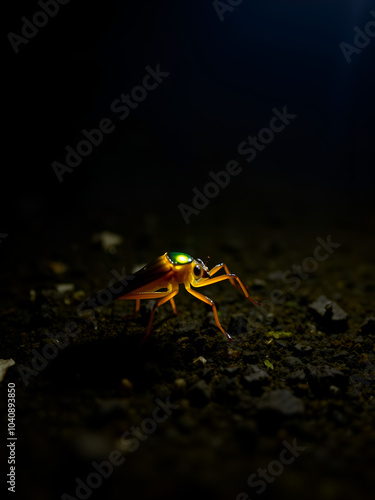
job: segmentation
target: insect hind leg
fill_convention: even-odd
[[[142,345],[146,339],[147,338],[151,331],[152,326],[156,308],[169,301],[170,300],[172,304],[172,309],[174,305],[174,311],[176,310],[174,302],[173,297],[178,294],[179,290],[180,289],[176,289],[164,297],[159,299],[154,305],[152,309],[146,333],[141,341]]]

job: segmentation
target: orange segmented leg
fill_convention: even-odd
[[[173,298],[170,299],[172,309],[174,314],[177,315],[178,313],[178,311],[177,311],[175,303]]]
[[[136,292],[130,293],[119,298],[118,300],[135,300],[136,304],[134,312],[130,314],[121,316],[123,320],[124,319],[130,319],[134,317],[140,309],[140,299],[157,299],[165,296],[169,294],[172,289],[171,285],[169,290],[164,292]]]
[[[132,318],[139,312],[140,308],[140,299],[136,299],[136,303],[134,312],[130,314],[126,315],[121,315],[122,319],[130,319]]]
[[[209,272],[210,276],[212,276],[216,273],[223,268],[224,268],[225,274],[229,275],[231,274],[228,268],[225,263],[220,263],[222,264],[218,264],[212,268]],[[240,288],[234,279],[230,279],[230,282],[234,287],[239,288]]]
[[[245,287],[239,278],[239,277],[234,274],[230,274],[228,275],[222,275],[214,278],[210,278],[202,282],[198,281],[193,285],[196,287],[207,286],[227,279],[232,280],[232,279],[237,281],[246,298],[256,305],[261,305],[260,302],[256,301],[257,300],[251,298],[248,293]]]
[[[172,309],[174,305],[174,311],[176,310],[174,302],[173,297],[178,294],[179,290],[180,289],[176,289],[171,292],[160,292],[163,293],[168,293],[164,297],[159,299],[154,305],[152,309],[147,329],[145,334],[141,342],[141,344],[144,342],[150,333],[156,309],[158,307],[167,302],[171,300],[172,305]]]
[[[200,300],[208,304],[212,307],[216,325],[221,331],[228,339],[229,341],[233,341],[230,335],[224,330],[220,323],[218,315],[216,306],[212,299],[211,299],[206,296],[205,296],[190,288],[186,288],[187,291],[194,296]]]
[[[138,292],[131,292],[120,297],[116,300],[136,300],[136,308],[138,302],[138,307],[139,305],[138,301],[145,299],[155,299],[167,296],[169,294],[170,294],[173,289],[171,283],[166,291]],[[138,308],[139,311],[139,307]]]

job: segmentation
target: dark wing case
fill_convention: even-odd
[[[144,286],[165,276],[173,267],[166,257],[163,255],[158,257],[132,275],[125,276],[122,280],[118,281],[109,287],[100,291],[93,297],[87,300],[80,308],[82,311],[90,309],[94,309],[100,306],[108,304],[117,299]]]

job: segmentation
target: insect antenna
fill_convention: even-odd
[[[205,263],[205,266],[208,267],[208,263],[210,259],[210,255],[209,257],[208,255]]]

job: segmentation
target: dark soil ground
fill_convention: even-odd
[[[4,136],[0,176],[0,375],[6,359],[14,361],[0,381],[0,444],[1,500],[8,494],[11,499],[206,500],[366,500],[375,499],[375,244],[374,175],[375,1],[330,2],[174,0],[109,0],[105,2],[37,0],[8,2],[4,26],[3,96],[2,117]],[[125,319],[133,310],[133,302],[117,301],[97,308],[93,317],[80,311],[83,302],[122,277],[168,251],[181,251],[204,260],[209,254],[211,266],[224,261],[264,306],[256,307],[227,281],[200,289],[216,302],[222,324],[234,338],[231,344],[216,327],[211,308],[182,289],[175,299],[179,314],[174,317],[169,303],[158,309],[150,336],[141,347],[153,301],[144,301],[137,316]],[[7,384],[16,384],[15,451],[7,445]],[[16,456],[16,493],[7,492],[8,455]],[[95,236],[105,230],[119,236],[107,250]],[[187,225],[178,207],[182,204],[195,207]]]
[[[195,497],[210,499],[298,498],[328,500],[370,498],[374,490],[375,442],[375,363],[374,340],[375,269],[370,237],[344,220],[333,229],[323,218],[311,228],[301,220],[297,227],[270,221],[232,226],[223,215],[211,229],[195,227],[194,236],[184,236],[185,227],[171,233],[160,218],[150,216],[149,231],[140,230],[127,240],[119,221],[100,228],[92,221],[79,232],[57,224],[55,235],[36,230],[19,240],[7,238],[8,252],[2,262],[1,317],[1,358],[15,360],[1,385],[1,407],[5,417],[7,382],[16,383],[17,491],[21,499],[89,498],[127,499],[188,499]],[[175,318],[168,303],[158,310],[151,335],[143,345],[139,345],[146,328],[152,302],[145,301],[138,316],[127,320],[121,316],[132,311],[133,302],[118,301],[98,308],[92,321],[77,311],[81,301],[108,286],[115,270],[129,272],[165,251],[180,250],[204,259],[209,252],[212,264],[223,261],[244,281],[253,297],[263,301],[268,314],[262,314],[226,281],[204,290],[217,304],[222,323],[234,337],[230,344],[215,326],[210,308],[182,290],[175,300],[180,314]],[[318,236],[325,241],[330,233],[332,241],[341,245],[302,278],[287,272],[314,255]],[[124,237],[123,242],[109,252],[92,239],[93,233],[107,228]],[[73,322],[73,336],[51,339]],[[111,460],[115,465],[103,467],[101,477],[93,464]],[[270,307],[270,298],[278,298],[274,290],[282,290],[281,303]],[[172,404],[168,410],[155,410],[159,402]],[[56,284],[73,284],[67,291],[57,291]],[[320,304],[310,307],[321,295]],[[54,359],[45,362],[43,353]],[[2,430],[7,429],[4,416]]]

